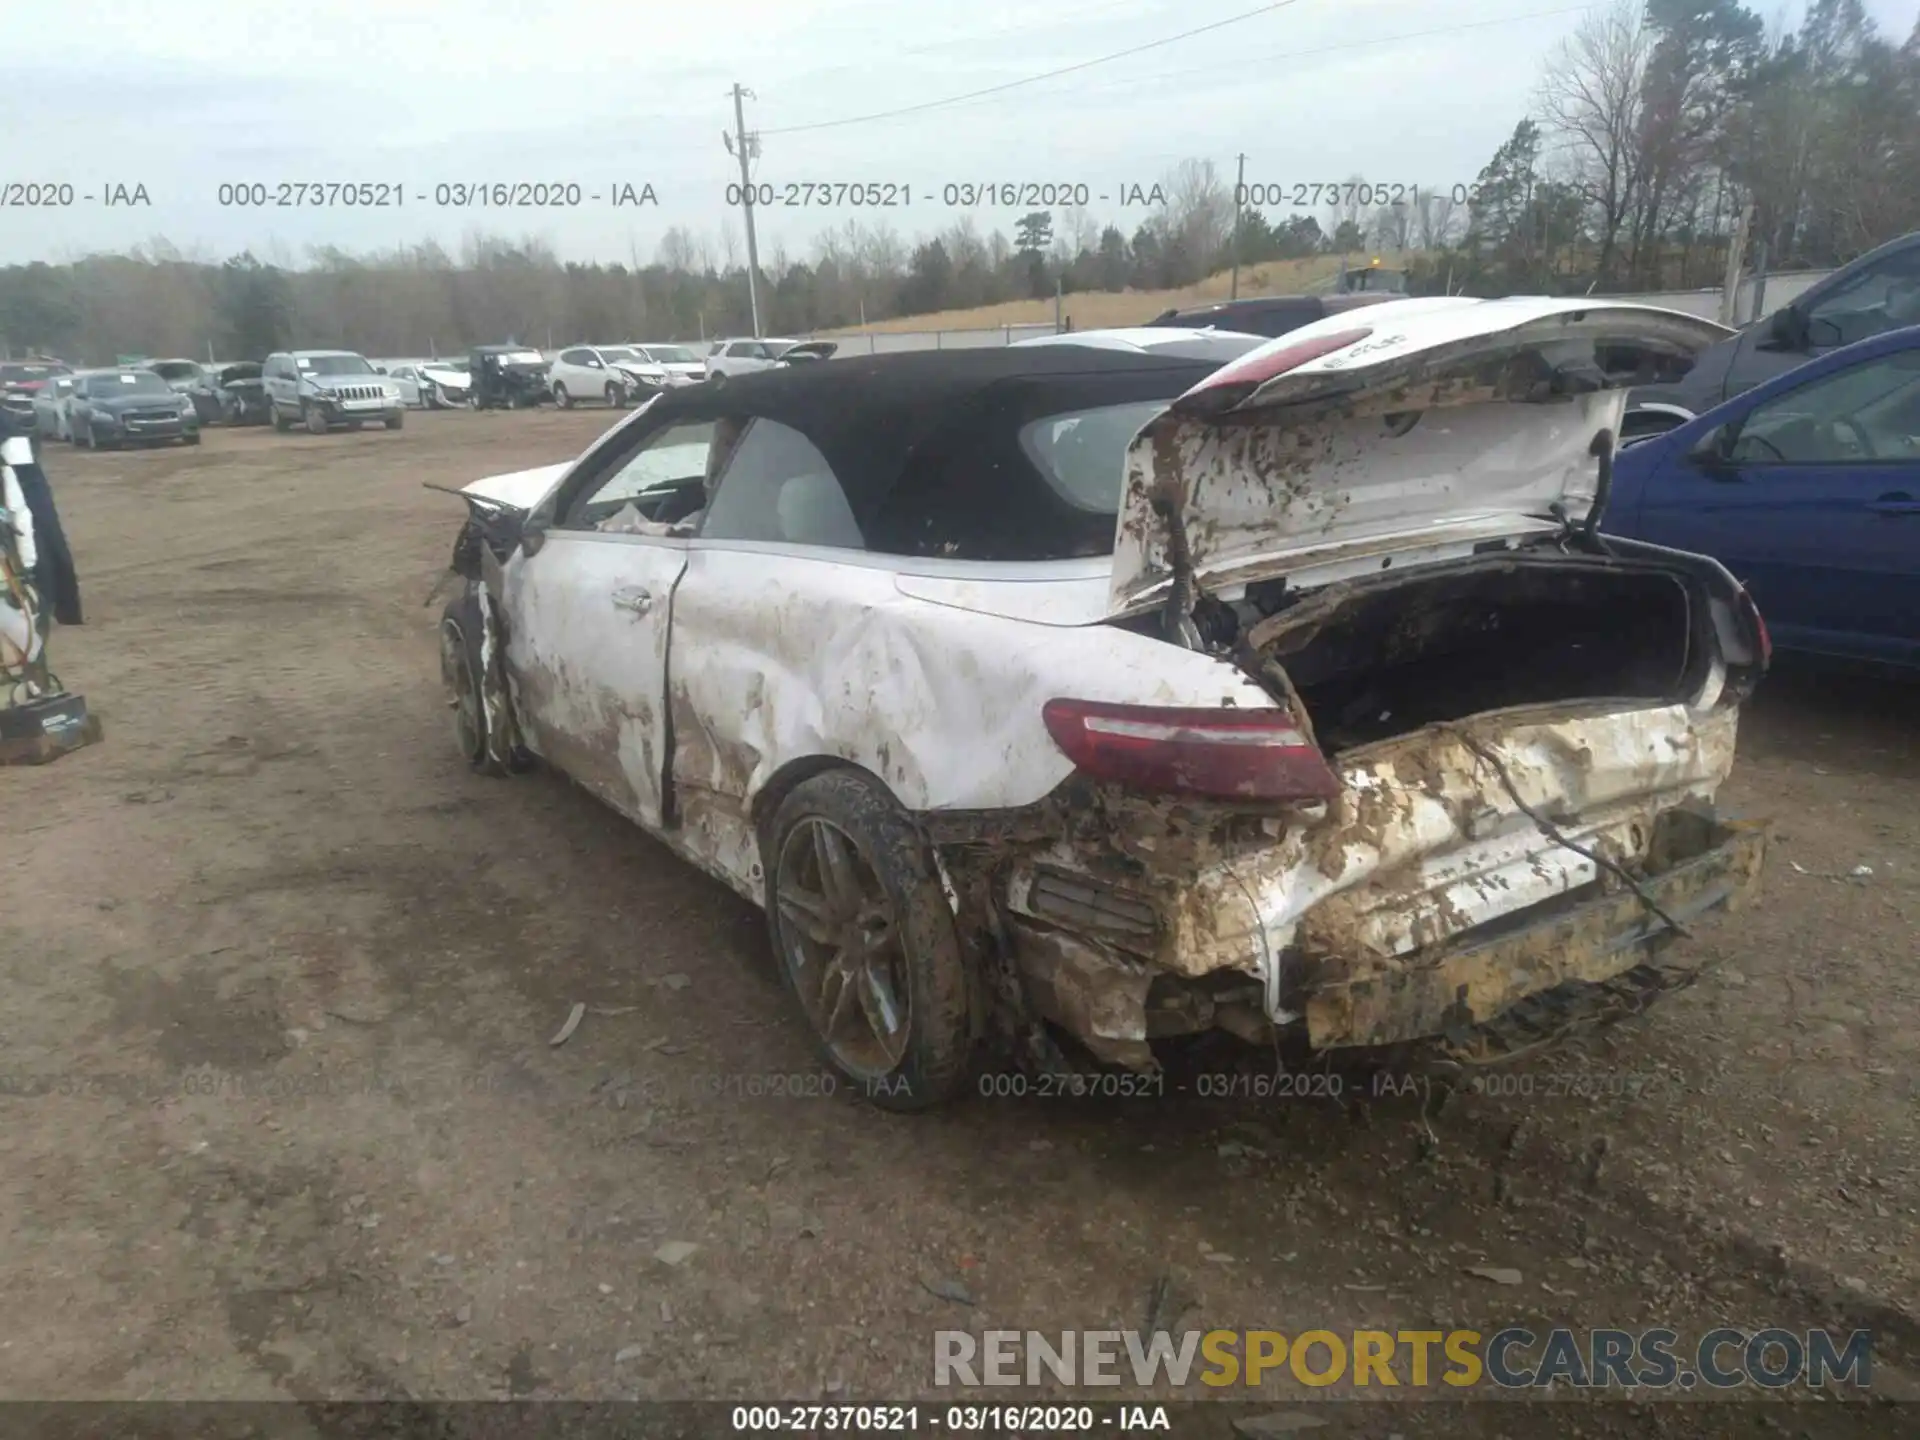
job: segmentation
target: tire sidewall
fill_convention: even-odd
[[[440,628],[443,643],[441,657],[443,682],[452,700],[454,676],[448,673],[448,666],[457,662],[465,667],[467,682],[475,699],[476,745],[463,756],[470,769],[486,774],[503,773],[491,759],[482,660],[480,651],[482,619],[479,609],[481,601],[472,582],[468,582],[464,590],[449,601],[443,610]],[[449,653],[448,636],[457,641],[457,656]]]
[[[860,1096],[883,1108],[904,1111],[923,1110],[957,1097],[971,1077],[975,1054],[968,963],[924,838],[880,783],[852,769],[837,769],[806,779],[781,800],[764,832],[762,850],[767,899],[765,908],[774,961],[824,1062]],[[854,840],[888,896],[904,955],[909,993],[909,1038],[901,1064],[885,1078],[870,1083],[846,1072],[813,1027],[793,983],[777,902],[777,870],[785,839],[802,820],[815,816],[831,821]]]

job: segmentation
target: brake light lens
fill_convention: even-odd
[[[1095,778],[1142,790],[1217,799],[1330,800],[1340,794],[1340,780],[1286,710],[1133,706],[1058,697],[1043,706],[1043,719],[1053,740],[1081,771]]]
[[[1742,586],[1740,593],[1740,603],[1742,611],[1750,621],[1757,637],[1760,665],[1763,670],[1770,666],[1772,651],[1770,634],[1764,618],[1750,592]]]
[[[1269,349],[1263,346],[1215,372],[1177,400],[1173,408],[1187,414],[1216,415],[1231,409],[1251,396],[1263,383],[1319,358],[1352,345],[1372,335],[1372,327],[1350,329]]]

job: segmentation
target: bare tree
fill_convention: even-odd
[[[1465,213],[1455,200],[1452,191],[1423,191],[1417,197],[1413,215],[1413,239],[1419,249],[1430,252],[1445,249],[1456,243],[1465,233]]]
[[[661,239],[656,254],[656,263],[668,270],[691,273],[697,269],[698,249],[691,231],[685,227],[676,225],[669,228]]]
[[[1641,152],[1642,110],[1652,37],[1634,0],[1619,0],[1610,10],[1587,17],[1550,60],[1538,91],[1542,124],[1564,165],[1564,179],[1592,212],[1599,243],[1596,278],[1604,286],[1612,281],[1622,233],[1637,198],[1644,158]]]

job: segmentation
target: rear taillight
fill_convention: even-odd
[[[1339,794],[1340,781],[1288,711],[1276,709],[1149,707],[1060,698],[1046,702],[1042,718],[1058,747],[1087,775],[1137,789],[1221,799],[1330,800]]]
[[[1357,343],[1374,333],[1370,327],[1362,327],[1273,347],[1260,347],[1212,374],[1180,398],[1172,408],[1182,413],[1208,415],[1223,413],[1252,395],[1262,384],[1318,358]]]
[[[1772,650],[1770,635],[1764,618],[1750,592],[1742,586],[1740,593],[1740,603],[1742,611],[1749,620],[1757,638],[1760,667],[1764,668],[1770,665]]]

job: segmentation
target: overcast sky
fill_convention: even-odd
[[[822,228],[881,213],[904,236],[933,232],[964,213],[942,204],[945,185],[1004,180],[1087,184],[1095,216],[1132,229],[1144,212],[1120,208],[1123,186],[1149,183],[1183,157],[1210,157],[1227,177],[1244,149],[1250,181],[1369,179],[1440,187],[1471,180],[1526,108],[1545,56],[1582,18],[1571,0],[1299,0],[1174,44],[968,103],[866,123],[775,133],[976,91],[1158,40],[1254,9],[1259,0],[983,0],[945,5],[884,0],[466,0],[384,5],[348,0],[243,7],[224,0],[75,0],[11,7],[0,127],[11,159],[0,180],[67,182],[75,191],[71,209],[0,208],[0,262],[58,258],[165,238],[188,253],[219,259],[244,248],[297,264],[315,244],[364,250],[433,237],[452,249],[471,231],[543,236],[565,259],[651,259],[669,225],[705,232],[723,256],[726,186],[738,173],[720,138],[732,122],[731,84],[748,85],[747,124],[764,132],[757,181],[893,182],[911,188],[911,206],[887,211],[760,208],[763,261],[781,243],[799,259]],[[398,209],[221,207],[222,182],[393,182],[404,197]],[[534,211],[435,205],[437,186],[498,182],[578,184],[580,206]],[[1902,38],[1914,23],[1914,0],[1867,0],[1884,31]],[[150,206],[108,208],[101,200],[111,185],[145,186]],[[615,209],[617,187],[650,185],[659,205]],[[981,229],[1010,227],[1020,209],[974,208]]]

